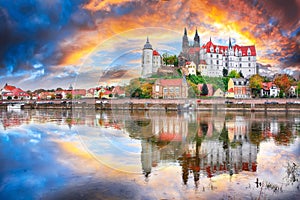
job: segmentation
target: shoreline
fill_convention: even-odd
[[[269,112],[267,111],[276,112],[300,112],[300,104],[284,103],[286,104],[262,104],[260,103],[256,104],[242,103],[240,104],[236,103],[232,103],[228,104],[219,102],[211,103],[200,103],[190,102],[186,103],[180,102],[168,102],[161,103],[161,101],[157,102],[148,103],[136,102],[127,102],[111,101],[103,104],[99,103],[79,104],[54,104],[44,103],[34,104],[30,103],[22,105],[21,110],[36,109],[65,109],[70,110],[74,109],[101,110],[147,110],[159,110],[184,112],[189,111],[223,111],[246,112]],[[9,110],[8,103],[4,104],[0,104],[0,110]],[[12,110],[17,110],[16,108]]]

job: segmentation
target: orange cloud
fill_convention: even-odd
[[[119,4],[123,4],[134,1],[132,0],[91,0],[91,1],[83,6],[83,8],[84,8],[91,11],[96,11],[103,10],[110,11],[110,6],[119,5]]]
[[[266,12],[258,6],[254,6],[246,1],[239,1],[235,0],[222,2],[218,1],[181,1],[173,0],[167,1],[139,2],[135,2],[136,8],[124,15],[113,15],[111,8],[115,6],[125,6],[133,0],[121,0],[105,1],[92,0],[83,6],[84,9],[95,13],[105,11],[105,15],[101,15],[101,19],[95,17],[96,30],[92,35],[86,30],[82,30],[75,35],[72,43],[64,44],[62,46],[66,55],[61,62],[67,64],[74,63],[78,63],[82,57],[86,56],[98,45],[113,36],[133,29],[149,27],[159,27],[182,33],[184,27],[187,27],[190,34],[192,37],[197,26],[202,43],[206,42],[203,37],[207,39],[211,36],[218,39],[228,39],[228,37],[234,37],[237,43],[242,45],[255,44],[258,52],[257,61],[270,64],[278,64],[279,60],[282,56],[292,54],[297,48],[297,43],[282,35],[280,27],[269,24],[269,18],[272,10]]]

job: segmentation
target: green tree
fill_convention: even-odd
[[[230,71],[230,72],[228,76],[230,78],[240,78],[240,77],[239,73],[235,70],[234,70]]]
[[[67,93],[66,96],[67,99],[72,99],[73,97],[74,96],[70,93]]]
[[[255,98],[256,97],[260,94],[260,91],[262,87],[262,85],[264,78],[258,74],[254,74],[256,75],[251,76],[249,82],[249,86],[251,90],[252,94],[254,94]]]
[[[163,57],[163,62],[167,65],[171,64],[170,65],[178,66],[178,57],[175,55],[170,55],[167,53],[165,53],[161,56]]]
[[[208,95],[208,91],[209,93],[208,88],[206,83],[204,83],[201,90],[201,95],[205,95],[204,96]]]
[[[12,98],[13,97],[9,96],[8,95],[7,100],[12,100]]]

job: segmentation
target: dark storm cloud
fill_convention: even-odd
[[[38,65],[42,64],[45,67],[57,64],[61,57],[63,56],[60,51],[59,46],[60,41],[67,37],[70,37],[76,30],[93,28],[94,25],[88,12],[80,10],[80,6],[86,1],[80,0],[56,0],[48,1],[38,0],[24,1],[21,0],[17,1],[0,1],[0,8],[0,67],[1,75],[19,73],[27,71],[34,70],[34,65]]]

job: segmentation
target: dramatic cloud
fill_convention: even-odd
[[[11,83],[23,83],[18,87],[36,88],[36,85],[31,85],[33,80],[37,82],[42,81],[49,83],[48,88],[59,86],[66,87],[65,83],[73,82],[75,77],[79,75],[93,75],[97,80],[87,77],[81,80],[90,80],[90,86],[97,84],[104,70],[113,66],[113,62],[125,53],[139,50],[143,47],[146,36],[150,36],[152,45],[159,50],[177,53],[181,51],[181,39],[184,27],[187,27],[189,35],[192,39],[196,27],[200,35],[201,44],[206,43],[211,36],[213,42],[227,45],[228,37],[232,37],[235,42],[242,45],[248,45],[255,44],[257,51],[257,62],[267,66],[269,73],[286,72],[295,75],[299,74],[300,68],[300,0],[274,0],[270,1],[256,0],[249,1],[243,0],[213,0],[209,1],[187,0],[154,0],[148,1],[114,0],[32,0],[30,1],[0,1],[0,84]],[[126,65],[120,64],[130,69],[138,66],[138,55],[129,57]],[[77,82],[78,87],[87,84]],[[159,28],[161,34],[155,34]],[[69,66],[73,66],[71,71]]]

